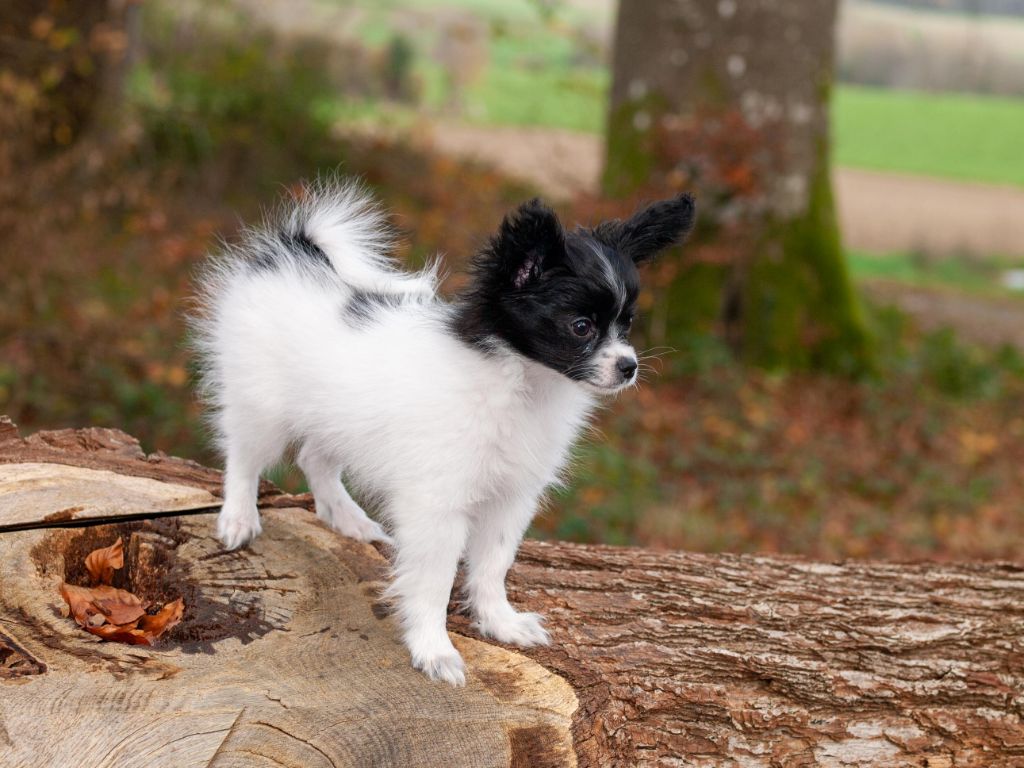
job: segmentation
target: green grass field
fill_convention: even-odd
[[[836,92],[833,109],[835,159],[839,165],[889,171],[898,171],[956,179],[1024,186],[1024,101],[963,94],[931,94],[842,86]]]
[[[847,251],[846,260],[853,278],[858,281],[880,280],[919,286],[946,289],[978,296],[1024,298],[1020,291],[1012,291],[1003,284],[1003,278],[1007,270],[1022,268],[1021,259],[969,259],[950,257],[941,259],[913,253],[891,253],[879,254]]]

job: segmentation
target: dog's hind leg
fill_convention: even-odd
[[[391,539],[380,525],[368,517],[364,510],[354,501],[341,481],[341,471],[339,465],[330,454],[308,440],[302,446],[297,457],[297,463],[305,475],[315,500],[317,516],[333,528],[346,536],[367,542],[378,541],[392,543]]]
[[[224,437],[226,460],[224,483],[224,501],[217,522],[217,534],[227,549],[235,549],[244,545],[261,533],[261,526],[257,503],[259,479],[260,473],[279,459],[283,451],[285,442],[281,431],[270,425],[259,424],[237,413],[224,415]]]

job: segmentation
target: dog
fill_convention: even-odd
[[[506,598],[505,579],[521,540],[547,488],[559,482],[573,444],[601,400],[635,384],[639,360],[628,339],[639,290],[638,266],[685,238],[695,219],[695,201],[687,194],[650,204],[628,219],[566,230],[551,209],[535,198],[513,210],[471,262],[469,286],[449,302],[440,296],[437,263],[417,273],[402,271],[392,259],[393,234],[382,211],[358,183],[333,181],[310,185],[257,228],[244,229],[239,242],[214,255],[199,278],[199,310],[192,319],[200,359],[201,387],[225,463],[224,495],[217,533],[228,550],[242,546],[262,532],[256,498],[260,474],[292,449],[313,494],[318,517],[345,536],[394,545],[393,575],[388,589],[413,665],[433,679],[464,685],[465,665],[446,633],[447,607],[460,559],[465,563],[465,598],[480,633],[502,642],[526,647],[550,642],[539,614],[517,611]],[[342,478],[364,498],[378,503],[387,530],[363,511],[342,483]]]

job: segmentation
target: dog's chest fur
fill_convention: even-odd
[[[466,406],[475,429],[467,447],[467,459],[471,468],[470,478],[477,501],[492,496],[533,494],[557,479],[568,458],[571,447],[593,408],[593,400],[571,382],[522,359],[511,356],[497,362],[491,377],[482,377]]]

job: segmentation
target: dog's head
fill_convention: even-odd
[[[639,290],[638,266],[684,238],[694,224],[695,206],[689,194],[653,203],[626,220],[609,220],[592,229],[564,230],[554,212],[538,200],[529,201],[504,218],[500,229],[474,263],[474,283],[468,297],[468,311],[460,317],[460,333],[478,341],[495,336],[522,354],[597,391],[611,394],[635,382],[638,360],[628,338]]]

